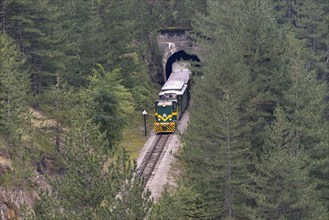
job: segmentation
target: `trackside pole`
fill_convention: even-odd
[[[142,113],[144,117],[144,132],[146,138],[147,135],[146,122],[147,111],[144,109]]]

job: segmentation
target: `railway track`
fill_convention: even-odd
[[[144,180],[144,186],[145,186],[150,178],[155,167],[167,142],[169,138],[172,135],[168,134],[157,134],[153,142],[148,151],[144,157],[142,162],[140,166],[137,170],[137,175]]]

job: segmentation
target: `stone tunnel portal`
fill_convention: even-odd
[[[166,79],[168,79],[172,71],[172,64],[176,61],[182,60],[186,61],[188,60],[195,61],[199,62],[200,60],[197,55],[191,55],[187,53],[183,50],[180,50],[171,55],[168,59],[166,63],[165,69],[166,73]]]

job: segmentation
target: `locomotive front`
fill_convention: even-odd
[[[156,102],[155,111],[155,120],[154,127],[156,132],[161,133],[170,133],[175,132],[177,125],[178,113],[177,104],[177,100],[160,100]]]

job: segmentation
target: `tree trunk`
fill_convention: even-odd
[[[229,218],[230,220],[232,217],[232,211],[233,213],[232,206],[232,195],[230,182],[231,178],[231,154],[230,156],[231,150],[231,144],[230,129],[230,125],[229,120],[227,120],[226,127],[228,134],[227,138],[226,151],[226,164],[227,168],[225,180],[225,205],[227,209],[227,215]],[[230,113],[228,112],[227,112],[228,114]]]

